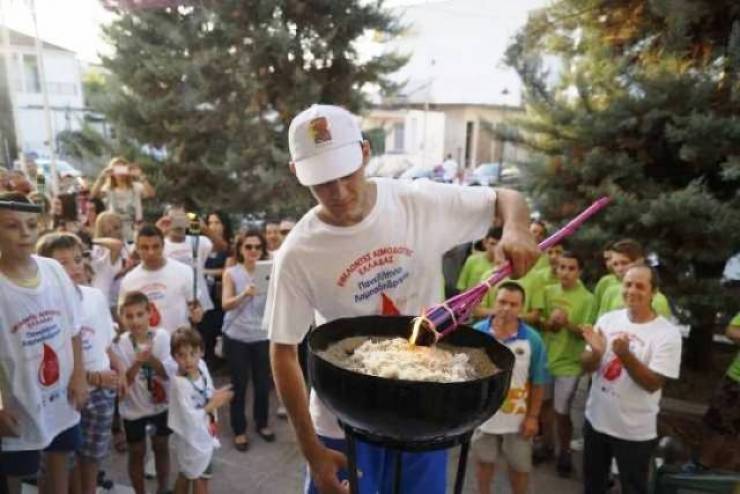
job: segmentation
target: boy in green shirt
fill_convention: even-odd
[[[456,289],[462,292],[472,287],[480,282],[484,273],[491,271],[494,266],[495,260],[495,248],[501,236],[502,228],[492,227],[488,230],[483,242],[486,249],[483,253],[474,253],[469,256],[465,262],[458,278]]]
[[[545,446],[546,450],[553,450],[553,425],[556,426],[559,448],[557,471],[562,476],[568,476],[572,470],[570,447],[572,432],[572,422],[570,416],[570,408],[581,372],[580,357],[585,347],[585,343],[581,335],[581,325],[593,323],[594,303],[594,296],[581,282],[582,262],[573,252],[565,251],[559,257],[557,270],[558,284],[546,286],[543,291],[543,317],[540,324],[547,353],[549,370],[554,379],[545,392],[545,400],[541,416]]]
[[[737,451],[737,446],[740,439],[740,350],[721,380],[710,401],[710,405],[704,417],[704,423],[706,431],[699,455],[700,466],[712,468],[733,468],[733,447]],[[735,345],[740,345],[740,312],[730,321],[725,334]]]
[[[601,300],[605,291],[611,286],[615,285],[619,285],[619,279],[614,274],[611,262],[613,252],[612,247],[612,242],[609,242],[605,247],[603,251],[603,257],[605,266],[607,273],[599,279],[594,289],[595,304],[597,309],[600,305]]]
[[[610,262],[618,283],[612,285],[605,289],[601,297],[594,320],[606,313],[624,308],[624,303],[622,295],[621,282],[626,272],[632,265],[644,263],[645,258],[642,246],[637,242],[631,239],[623,239],[613,244]],[[672,315],[668,301],[664,295],[658,290],[654,295],[652,301],[652,307],[655,312],[663,317],[670,318]]]

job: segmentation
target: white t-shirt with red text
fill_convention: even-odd
[[[209,238],[201,235],[198,239],[197,254],[198,258],[197,269],[197,285],[198,299],[204,312],[214,308],[207,285],[205,275],[205,264],[212,250],[213,244]],[[166,238],[164,245],[164,255],[169,258],[174,259],[189,266],[192,272],[194,262],[193,258],[193,254],[195,243],[195,237],[190,235],[182,242],[178,243]]]
[[[166,411],[168,407],[169,381],[156,374],[152,369],[141,367],[134,381],[130,386],[125,397],[119,401],[120,416],[127,420],[136,420],[140,418],[155,415]],[[163,363],[169,376],[170,370],[167,365],[171,359],[170,354],[170,334],[162,328],[150,329],[150,348],[153,356]],[[121,361],[126,370],[135,364],[137,352],[142,349],[142,345],[135,345],[131,337],[131,333],[127,331],[122,335],[118,342],[113,345],[113,352]]]
[[[173,259],[165,258],[165,263],[159,270],[147,270],[142,263],[136,267],[123,278],[119,295],[119,303],[129,291],[142,291],[153,305],[150,326],[163,328],[171,334],[180,327],[190,327],[189,319],[188,302],[193,300],[192,286],[193,280],[193,273],[190,267]]]
[[[78,286],[82,295],[81,320],[81,327],[80,331],[82,342],[83,358],[86,371],[93,372],[105,371],[110,369],[110,359],[107,352],[112,343],[115,336],[115,330],[107,299],[101,290],[86,286]]]
[[[270,339],[275,343],[296,344],[301,342],[315,316],[318,324],[344,317],[372,315],[414,315],[443,299],[442,257],[445,252],[458,244],[482,238],[494,219],[496,193],[488,187],[475,188],[425,182],[411,182],[377,179],[377,204],[359,224],[347,227],[332,226],[319,219],[316,207],[301,219],[278,251],[274,263],[266,315]],[[335,418],[312,392],[310,410],[318,435],[336,438],[343,436]]]
[[[628,335],[630,342],[630,349],[637,359],[644,364],[652,371],[664,377],[674,379],[678,378],[680,369],[682,341],[679,329],[660,315],[648,323],[634,323],[629,320],[627,308],[603,314],[595,325],[602,331],[607,341],[607,349],[602,359],[598,370],[592,374],[592,383],[586,405],[585,415],[595,430],[621,439],[633,441],[647,441],[657,437],[657,417],[662,390],[650,393],[633,380],[611,348],[614,339],[622,335]]]
[[[78,423],[81,416],[68,401],[68,387],[74,365],[72,337],[80,333],[80,298],[78,290],[59,263],[51,259],[32,256],[38,267],[39,285],[33,288],[21,287],[0,273],[0,388],[4,408],[12,412],[20,422],[19,431],[20,437],[2,437],[3,451],[39,450],[46,447],[60,433]]]

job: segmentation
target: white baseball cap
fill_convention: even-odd
[[[358,170],[363,162],[363,154],[361,145],[363,138],[357,117],[342,107],[330,105],[313,105],[296,116],[292,121],[289,128],[289,149],[298,180],[303,186],[311,186],[332,181],[351,174]]]

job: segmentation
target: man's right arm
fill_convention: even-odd
[[[302,371],[298,360],[297,345],[284,344],[271,342],[270,349],[272,370],[278,392],[288,413],[297,438],[300,450],[308,462],[312,477],[322,493],[348,493],[347,487],[342,485],[337,478],[337,468],[346,468],[346,458],[340,453],[330,450],[323,445],[316,434],[309,411],[308,396]]]

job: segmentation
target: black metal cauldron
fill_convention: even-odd
[[[333,343],[352,336],[391,336],[409,338],[412,330],[412,316],[367,316],[335,320],[315,328],[308,336],[308,368],[311,384],[324,404],[336,415],[347,434],[351,485],[353,480],[354,437],[400,451],[419,451],[443,449],[460,444],[464,447],[461,455],[455,492],[462,488],[468,445],[473,431],[496,412],[507,395],[515,358],[509,350],[490,336],[464,325],[444,339],[444,343],[454,346],[483,348],[500,371],[491,376],[472,381],[449,383],[420,382],[389,379],[352,372],[335,365],[316,354]],[[400,485],[400,453],[396,467],[397,485]]]

